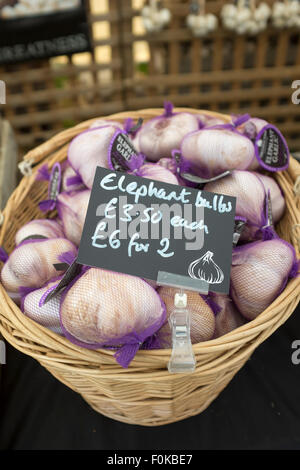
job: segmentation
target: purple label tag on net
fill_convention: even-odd
[[[61,167],[59,163],[55,163],[52,169],[49,184],[48,194],[48,198],[53,201],[56,201],[58,196],[60,192],[62,178],[61,173]]]
[[[289,150],[286,142],[284,138],[278,129],[274,126],[269,124],[261,129],[256,138],[254,144],[256,157],[262,167],[270,171],[277,171],[284,170],[288,167],[289,161]]]
[[[108,153],[108,162],[111,169],[119,171],[133,171],[139,168],[143,164],[144,158],[139,154],[135,148],[127,135],[123,132],[118,130],[113,136],[109,146]]]

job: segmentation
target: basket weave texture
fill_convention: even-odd
[[[161,425],[184,419],[201,412],[218,396],[258,346],[286,321],[295,309],[300,298],[300,276],[290,281],[279,297],[261,314],[254,320],[219,338],[194,345],[193,347],[197,363],[194,374],[169,374],[166,367],[170,356],[170,350],[139,351],[128,369],[123,369],[116,363],[112,351],[83,349],[27,318],[7,295],[2,285],[0,285],[0,331],[8,342],[22,352],[36,359],[56,378],[78,393],[97,411],[116,420],[128,423],[149,426]],[[35,181],[35,175],[38,168],[47,161],[50,166],[66,158],[68,144],[73,137],[87,128],[95,120],[90,120],[63,132],[31,151],[23,158],[29,174],[32,165],[32,174],[24,177],[10,198],[4,211],[4,222],[0,232],[0,243],[9,253],[13,249],[15,232],[25,223],[35,218],[41,218],[42,214],[38,208],[38,202],[46,198],[48,184]],[[295,194],[295,183],[300,179],[300,165],[291,157],[290,167],[285,172],[274,174],[285,195],[287,208],[284,217],[277,226],[277,230],[281,237],[293,244],[299,258],[300,220],[300,197]],[[113,114],[108,119],[123,121],[128,117],[136,118],[142,117],[145,121],[162,113],[163,109],[149,109],[136,112]],[[189,108],[190,112],[200,112]],[[216,113],[209,113],[215,116],[221,116]]]

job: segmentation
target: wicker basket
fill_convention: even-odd
[[[123,422],[149,426],[160,425],[180,420],[200,413],[214,400],[248,359],[257,346],[274,332],[291,315],[299,300],[300,294],[300,276],[290,281],[285,289],[272,305],[254,320],[228,334],[216,339],[198,344],[193,347],[197,362],[196,371],[192,374],[169,374],[166,368],[171,350],[140,351],[128,369],[122,369],[116,362],[111,351],[83,349],[27,318],[8,296],[0,285],[0,332],[14,347],[36,359],[59,380],[80,394],[97,411],[107,416]],[[23,171],[30,173],[30,167],[34,164],[34,170],[31,175],[25,176],[9,200],[4,213],[4,221],[0,235],[0,243],[10,252],[14,245],[14,236],[18,228],[31,219],[41,217],[37,203],[46,196],[47,185],[40,182],[35,182],[36,169],[46,160],[51,165],[66,158],[67,146],[71,139],[81,131],[88,127],[92,121],[88,121],[61,133],[30,152],[24,158]],[[290,166],[288,170],[275,176],[285,194],[287,209],[284,217],[277,226],[279,234],[294,245],[299,257],[300,198],[294,194],[295,181],[299,182],[300,166],[292,157]],[[108,118],[122,121],[129,115],[134,118],[142,117],[146,120],[161,113],[162,109],[153,109],[112,115]]]

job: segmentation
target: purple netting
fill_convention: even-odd
[[[13,250],[3,268],[1,274],[1,280],[3,285],[6,290],[12,293],[19,293],[19,288],[38,288],[42,286],[48,281],[58,275],[54,265],[59,263],[59,257],[63,252],[71,251],[77,256],[77,250],[71,241],[63,238],[56,238],[54,239],[32,240],[25,240]]]
[[[50,175],[51,173],[48,168],[48,164],[44,164],[38,171],[36,176],[36,180],[39,181],[49,181],[50,179]]]
[[[23,241],[31,237],[37,238],[39,236],[42,238],[64,238],[65,235],[61,226],[57,220],[41,219],[36,219],[27,223],[20,228],[17,232],[15,238],[15,242],[17,246]]]
[[[227,123],[210,127],[188,133],[182,140],[180,149],[185,169],[200,177],[209,179],[222,173],[228,170],[235,170],[233,169],[246,170],[250,166],[255,157],[254,145],[249,139],[242,134],[238,132],[232,124]]]
[[[105,126],[88,129],[77,135],[71,142],[68,148],[68,160],[71,166],[77,174],[81,177],[83,182],[87,188],[91,189],[93,184],[94,177],[97,166],[109,168],[108,159],[108,149],[112,138],[116,131],[120,132],[120,126],[107,123]]]
[[[3,247],[0,247],[0,261],[4,262],[5,263],[8,259],[8,255],[6,251]]]
[[[22,300],[21,309],[24,314],[41,325],[59,334],[63,334],[60,325],[59,309],[60,307],[60,294],[59,294],[44,305],[44,301],[50,292],[56,288],[61,278],[56,278],[51,281],[41,288],[33,290],[25,295]]]
[[[138,140],[137,146],[139,151],[146,156],[149,161],[157,161],[161,158],[166,157],[171,157],[172,150],[175,148],[179,148],[182,140],[186,134],[199,128],[199,124],[197,116],[187,112],[183,112],[173,113],[171,103],[166,103],[165,108],[165,112],[160,116],[154,118],[144,124],[137,134]]]
[[[273,229],[269,224],[268,216],[267,195],[265,187],[258,175],[254,172],[234,170],[232,174],[221,179],[208,183],[204,186],[204,190],[235,197],[237,198],[236,207],[236,217],[240,217],[247,220],[246,224],[241,235],[240,240],[254,240],[258,238],[269,239],[277,236]],[[272,203],[272,197],[273,191],[271,187],[270,194]]]
[[[284,289],[289,278],[297,276],[299,266],[294,247],[284,240],[278,238],[271,240],[254,242],[235,248],[233,252],[231,275],[231,296],[242,315],[248,319],[253,319],[268,307],[272,302]]]
[[[160,165],[152,163],[145,163],[133,173],[136,175],[145,178],[147,178],[167,183],[171,184],[175,184],[178,185],[178,180],[177,178],[171,171],[164,167]]]
[[[218,307],[218,311],[216,315],[216,325],[214,334],[213,338],[217,338],[232,331],[240,326],[245,323],[245,319],[238,311],[234,303],[231,298],[227,295],[223,294],[210,294],[214,301]]]
[[[123,367],[127,367],[133,358],[135,353],[145,341],[155,333],[165,321],[165,309],[160,298],[154,289],[141,279],[131,276],[94,268],[87,268],[73,280],[63,293],[61,301],[60,314],[62,330],[69,340],[85,348],[96,349],[104,347],[117,348],[116,359]],[[146,343],[151,346],[154,340]]]
[[[86,215],[91,192],[88,188],[86,190],[66,192],[61,193],[58,197],[57,206],[58,215],[62,223],[63,229],[66,237],[78,246],[79,245]]]

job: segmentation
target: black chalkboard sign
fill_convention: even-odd
[[[204,283],[209,284],[209,290],[215,292],[228,293],[229,286],[236,198],[151,180],[120,172],[98,167],[96,172],[78,254],[78,263],[133,275],[156,281],[161,273],[169,274],[183,280],[183,285],[188,289],[190,279],[192,288],[198,285],[201,292]]]
[[[34,3],[15,0],[0,0],[0,64],[7,64],[27,61],[30,60],[47,58],[67,54],[72,54],[91,50],[91,46],[87,16],[84,0],[73,0],[70,5],[69,1],[64,8],[64,2],[49,2],[46,9],[44,5],[48,2],[43,1]]]

